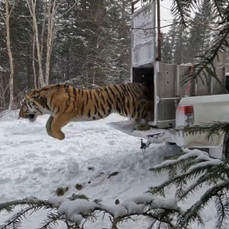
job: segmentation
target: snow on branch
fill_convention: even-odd
[[[163,162],[162,163],[157,165],[152,168],[150,168],[150,171],[160,172],[162,170],[167,170],[173,168],[177,168],[175,167],[180,166],[187,162],[189,160],[195,159],[198,161],[203,159],[208,160],[209,158],[208,154],[205,152],[196,150],[191,152],[189,151],[183,151],[184,155],[183,153],[179,158],[172,160],[167,160]]]
[[[41,229],[51,228],[52,225],[56,225],[58,221],[66,222],[67,228],[83,228],[84,223],[88,220],[93,219],[100,213],[109,215],[110,220],[112,224],[112,228],[117,228],[117,224],[134,216],[143,216],[168,225],[172,228],[174,228],[169,217],[180,214],[180,209],[177,205],[177,201],[174,199],[170,199],[166,200],[158,197],[154,197],[150,194],[144,194],[126,200],[120,203],[119,202],[112,206],[105,205],[97,201],[90,201],[84,196],[75,196],[68,198],[58,197],[43,201],[35,198],[28,198],[0,204],[0,210],[4,209],[8,211],[13,209],[13,207],[20,205],[26,205],[26,207],[11,217],[4,225],[0,226],[1,229],[15,228],[19,228],[23,219],[26,214],[39,210],[42,208],[49,208],[56,211],[56,213],[49,213],[47,216],[47,220],[45,220],[40,228]]]
[[[197,150],[183,152],[185,153],[174,160],[167,160],[149,170],[154,171],[175,170],[168,179],[158,186],[152,187],[150,188],[149,192],[154,195],[158,193],[165,196],[165,189],[171,186],[176,186],[176,190],[175,195],[178,202],[183,201],[191,195],[205,186],[209,189],[196,201],[192,205],[189,209],[183,211],[183,213],[179,215],[176,224],[176,228],[182,229],[191,226],[192,221],[203,225],[204,223],[201,217],[201,213],[211,200],[215,200],[215,205],[217,212],[217,219],[216,228],[221,228],[229,218],[229,200],[228,196],[229,184],[229,161],[222,161],[218,159],[211,158],[207,153]]]
[[[158,186],[150,188],[150,192],[159,194],[164,196],[164,189],[169,187],[172,185],[180,186],[180,189],[177,190],[177,194],[179,197],[184,196],[184,192],[182,185],[186,183],[186,181],[197,177],[204,174],[208,174],[208,171],[213,167],[223,164],[222,160],[210,158],[207,153],[199,150],[195,150],[193,151],[182,151],[185,153],[179,157],[175,160],[167,160],[158,165],[157,165],[150,169],[150,171],[159,172],[164,170],[169,171],[170,177],[165,182]],[[200,184],[194,184],[191,188],[196,188]],[[188,193],[194,189],[192,189],[187,192]],[[180,169],[182,172],[178,172]]]

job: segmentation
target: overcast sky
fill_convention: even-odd
[[[160,9],[161,13],[161,25],[162,27],[164,26],[168,26],[166,25],[172,24],[172,17],[173,19],[170,9],[173,1],[171,0],[161,0],[160,7],[161,5]],[[165,27],[167,28],[162,28],[162,31],[167,31],[171,28],[169,27]]]

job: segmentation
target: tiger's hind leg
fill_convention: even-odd
[[[51,129],[51,125],[54,118],[53,116],[50,116],[46,123],[46,130],[48,134],[48,135],[53,137]]]
[[[50,133],[52,137],[57,138],[60,140],[63,140],[65,138],[65,134],[61,131],[61,128],[71,121],[71,119],[74,117],[70,114],[64,113],[63,115],[59,114],[55,116],[54,117],[52,121],[50,121],[51,125],[50,124],[50,128],[51,126],[50,131],[51,129]]]
[[[135,118],[135,122],[134,129],[137,130],[142,131],[151,129],[150,128],[150,127],[148,123],[148,120],[146,119],[137,118],[136,120]]]

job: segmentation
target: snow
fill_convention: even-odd
[[[127,212],[132,214],[136,213],[140,213],[144,211],[143,210],[145,206],[144,204],[138,204],[132,200],[127,200],[123,202],[122,205],[126,210],[127,208]]]
[[[211,159],[213,160],[206,161],[199,163],[196,165],[190,166],[190,168],[186,171],[189,172],[190,172],[198,168],[203,167],[213,166],[217,165],[222,164],[222,161],[217,159]]]
[[[49,203],[51,203],[54,207],[58,208],[65,200],[66,202],[66,198],[64,197],[52,197],[48,199]]]
[[[124,206],[120,205],[108,206],[102,205],[102,208],[106,210],[106,211],[111,213],[114,217],[115,218],[117,218],[125,215],[129,212],[128,211]]]
[[[115,218],[124,217],[130,214],[139,214],[144,213],[144,209],[145,209],[147,205],[151,205],[151,207],[156,209],[161,208],[165,209],[178,210],[177,201],[174,199],[163,199],[159,197],[152,198],[154,197],[149,194],[144,194],[131,198],[129,198],[120,203],[119,202],[114,205],[106,205],[90,201],[87,199],[80,199],[72,200],[61,198],[55,198],[48,200],[52,205],[58,208],[58,213],[62,215],[62,214],[66,214],[67,218],[76,223],[80,224],[84,217],[85,216],[96,210],[98,211],[102,211],[111,215]]]
[[[156,207],[168,209],[172,209],[170,210],[174,209],[177,210],[180,208],[177,206],[177,202],[176,200],[171,198],[166,200],[160,199],[162,198],[158,198],[154,200],[153,203],[155,206]]]
[[[98,206],[94,203],[84,199],[78,199],[76,200],[72,200],[74,201],[68,200],[64,201],[59,207],[58,209],[58,213],[63,214],[65,213],[69,219],[76,223],[80,224],[83,218],[82,214],[83,215],[87,215],[97,207]]]
[[[180,161],[182,161],[186,159],[196,157],[195,161],[196,159],[197,161],[204,160],[208,160],[210,159],[208,155],[209,154],[203,151],[198,150],[194,150],[190,152],[190,151],[185,150],[183,151],[187,153],[185,154],[181,156],[180,156],[178,160],[167,160],[158,165],[157,165],[152,168],[156,169],[163,166],[167,166],[172,164],[176,164]],[[220,160],[216,159],[211,159],[211,161],[215,161],[217,163],[221,162]]]
[[[105,119],[91,122],[73,122],[64,127],[63,131],[67,137],[62,141],[52,138],[47,135],[45,126],[48,116],[44,115],[39,117],[32,123],[24,119],[18,119],[18,112],[5,112],[0,114],[0,203],[32,196],[45,200],[49,200],[54,206],[59,207],[59,212],[67,212],[70,218],[80,223],[82,219],[82,211],[87,212],[95,207],[94,199],[102,199],[102,205],[113,212],[116,217],[127,212],[140,212],[148,202],[152,200],[152,204],[175,208],[188,208],[193,201],[198,199],[207,188],[203,186],[199,193],[178,206],[174,198],[175,188],[166,191],[167,200],[144,193],[148,191],[148,187],[159,185],[168,178],[167,173],[153,174],[149,169],[163,162],[164,157],[170,156],[175,153],[173,148],[164,144],[157,145],[153,144],[143,152],[140,148],[140,138],[128,135],[112,128],[107,124],[111,122],[126,121],[126,119],[115,114],[111,115]],[[40,211],[28,217],[23,221],[22,229],[37,228],[45,219],[46,211]],[[126,221],[118,227],[123,229],[134,228],[147,228],[150,222],[139,217],[134,220]],[[214,229],[216,212],[210,203],[203,215],[207,229]],[[110,228],[109,217],[100,217],[94,223],[85,223],[85,228]],[[89,197],[89,201],[76,199],[72,202],[66,199],[73,194],[84,194]],[[0,225],[13,214],[2,211],[0,215]],[[57,197],[56,190],[61,187],[66,188],[63,196]],[[194,150],[192,151],[186,150],[197,157],[201,151]],[[65,225],[60,224],[54,229],[66,229]],[[193,225],[193,228],[200,229],[200,225]],[[80,184],[82,188],[77,190],[76,184]],[[115,205],[116,198],[120,203]]]

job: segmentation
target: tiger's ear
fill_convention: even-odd
[[[30,92],[30,93],[34,93],[36,90],[35,89],[31,89]]]
[[[29,92],[27,94],[27,95],[32,96],[36,93],[36,90],[34,89],[33,89],[29,90]]]
[[[35,99],[39,98],[41,94],[35,89],[31,89],[28,95],[31,97],[29,98],[34,98]]]

